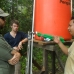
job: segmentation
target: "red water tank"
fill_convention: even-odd
[[[35,31],[42,33],[43,34],[47,34],[60,36],[64,38],[65,40],[69,40],[73,37],[69,34],[67,27],[68,29],[68,25],[71,18],[71,7],[70,0],[35,0],[35,12],[34,27],[34,31],[37,32]],[[35,37],[35,39],[40,39],[37,37]]]

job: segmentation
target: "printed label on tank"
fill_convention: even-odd
[[[60,0],[60,3],[68,5],[70,5],[70,1],[72,0]]]

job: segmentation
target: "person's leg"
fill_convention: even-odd
[[[13,74],[21,74],[21,65],[19,61],[15,66],[15,73]]]

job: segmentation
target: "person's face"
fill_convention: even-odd
[[[12,31],[17,32],[19,27],[17,24],[13,23],[12,27],[11,25]]]
[[[4,27],[5,23],[5,17],[0,17],[0,29],[2,29]]]
[[[74,35],[74,20],[71,20],[68,27],[68,30],[73,37]]]

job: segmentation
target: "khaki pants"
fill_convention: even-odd
[[[19,61],[15,66],[15,73],[13,74],[21,74],[21,65]]]

